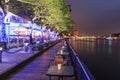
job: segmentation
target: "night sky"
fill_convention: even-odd
[[[71,5],[72,13],[71,11],[71,16],[75,23],[76,24],[74,28],[75,30],[79,30],[80,34],[83,35],[96,35],[94,36],[101,35],[108,35],[113,33],[117,33],[119,32],[120,34],[120,0],[66,0],[66,4],[69,5]]]

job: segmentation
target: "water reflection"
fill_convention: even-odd
[[[93,53],[94,52],[94,48],[97,46],[95,44],[97,43],[94,41],[89,41],[91,42],[82,40],[76,42],[76,40],[70,40],[70,42],[71,42],[73,47],[74,47],[77,52],[81,52],[81,54],[84,54],[83,49],[87,54],[88,52],[88,55]]]
[[[111,50],[112,40],[110,38],[108,41],[108,50],[109,54],[111,54]]]
[[[101,39],[97,39],[93,41],[79,40],[70,40],[70,42],[78,54],[79,56],[79,58],[81,58],[90,70],[93,75],[95,76],[96,80],[120,80],[120,40],[111,40]]]

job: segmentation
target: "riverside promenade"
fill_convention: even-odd
[[[52,47],[51,46],[48,50],[47,48],[46,50],[41,52],[37,51],[31,51],[31,50],[27,52],[25,52],[22,50],[18,52],[13,54],[11,53],[3,52],[2,55],[2,63],[0,63],[0,80],[49,80],[49,78],[50,77],[46,76],[47,69],[48,71],[48,66],[50,65],[50,61],[53,60],[55,54],[59,48],[63,45],[62,41],[58,43]],[[73,78],[69,77],[71,78],[67,77],[69,78],[63,78],[66,80],[75,80],[74,76]],[[52,77],[52,80],[58,80],[58,77]]]

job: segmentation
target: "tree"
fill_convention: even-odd
[[[30,15],[32,14],[33,15],[32,17],[32,21],[37,22],[39,24],[47,24],[51,27],[49,28],[53,28],[54,27],[57,31],[61,32],[62,31],[66,31],[68,32],[72,30],[74,25],[74,23],[72,19],[71,21],[70,15],[70,11],[71,11],[69,6],[65,5],[65,0],[17,0],[23,3],[21,3],[22,5],[23,8],[24,6],[24,9],[22,8],[23,10],[18,9],[20,10],[20,12],[22,12],[26,13],[31,11],[34,13],[32,13],[28,16],[31,17]],[[15,4],[15,3],[14,0],[10,0],[14,2],[11,3]],[[20,6],[20,3],[16,2],[18,3],[16,3],[17,5],[19,4]],[[29,7],[25,7],[26,5]],[[25,5],[23,5],[24,2]],[[19,12],[19,11],[16,11],[18,12]],[[30,7],[32,8],[29,8]],[[29,11],[26,11],[27,10]],[[25,11],[27,12],[24,12]]]
[[[34,14],[33,9],[31,6],[33,5],[26,3],[22,3],[18,1],[14,0],[10,0],[8,6],[9,4],[9,11],[24,18],[24,17],[28,19],[29,20],[31,20],[32,19]]]

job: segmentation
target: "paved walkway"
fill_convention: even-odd
[[[0,63],[0,76],[4,73],[8,71],[12,68],[13,68],[24,61],[38,53],[38,51],[34,51],[30,52],[31,51],[25,52],[23,51],[25,50],[21,50],[21,51],[15,53],[11,53],[3,52],[2,55],[2,63]],[[16,49],[11,50],[14,51],[16,51]]]
[[[26,64],[28,65],[22,68],[20,68],[20,70],[13,73],[10,74],[12,75],[10,75],[5,79],[1,79],[4,80],[49,80],[48,77],[47,75],[46,77],[46,73],[51,59],[52,61],[54,54],[55,52],[56,54],[56,51],[60,48],[62,44],[60,43],[58,43],[58,44],[48,50],[41,54],[43,55],[39,56],[34,60],[28,64]],[[10,69],[19,63],[20,63],[26,59],[38,53],[36,52],[35,51],[33,55],[33,53],[19,52],[20,53],[12,54],[4,53],[3,56],[3,63],[0,64],[0,73],[1,75],[3,71],[4,72]],[[76,80],[73,78],[69,78],[67,79],[67,78],[65,80]],[[58,79],[57,77],[53,77],[52,80],[56,80]]]

